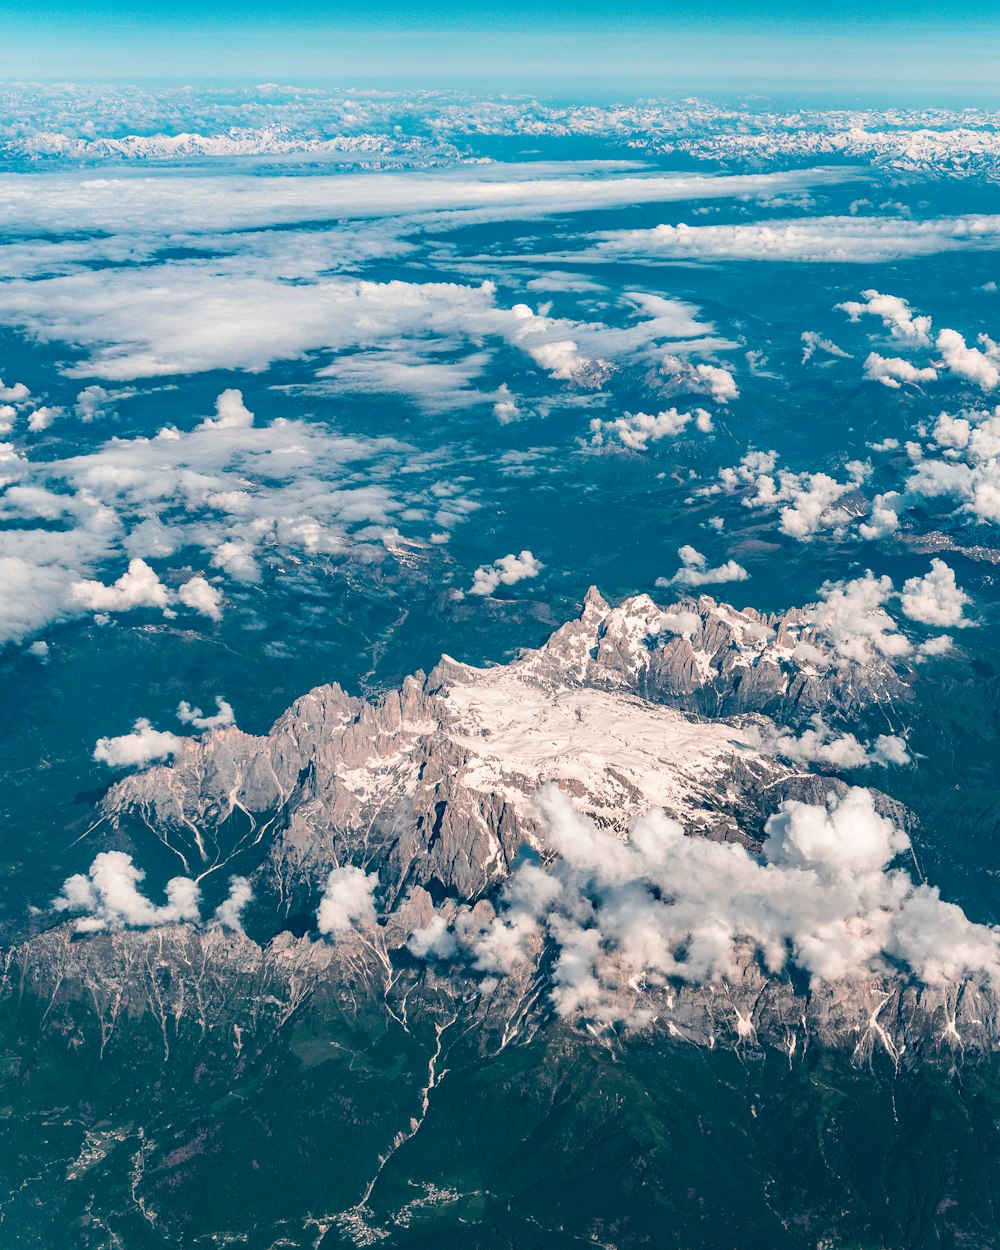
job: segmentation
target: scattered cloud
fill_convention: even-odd
[[[817,712],[806,729],[797,734],[787,728],[770,724],[752,734],[754,745],[795,763],[816,764],[837,770],[855,769],[871,767],[902,766],[912,762],[904,739],[896,735],[879,735],[873,743],[865,743],[849,732],[837,733]]]
[[[927,625],[946,628],[967,626],[972,623],[964,618],[964,610],[971,602],[970,597],[957,586],[955,573],[942,559],[934,558],[931,562],[931,570],[921,577],[912,577],[905,582],[900,597],[901,607],[905,615],[911,619]]]
[[[116,737],[106,737],[98,740],[93,753],[93,759],[114,768],[143,767],[150,763],[166,759],[182,749],[185,739],[169,732],[156,730],[147,718],[139,718],[130,733]]]
[[[675,437],[681,433],[693,422],[700,432],[709,433],[714,429],[711,415],[703,408],[683,413],[674,407],[654,415],[638,412],[607,420],[595,418],[590,421],[591,445],[600,448],[610,442],[616,442],[634,451],[646,451],[651,443],[667,437]]]
[[[374,924],[376,920],[374,893],[378,885],[377,873],[367,873],[362,869],[351,865],[331,870],[317,913],[317,925],[320,933],[335,938],[343,936],[356,928]]]
[[[139,889],[147,874],[135,865],[131,856],[119,851],[106,851],[96,855],[88,872],[70,876],[51,905],[53,911],[75,915],[72,928],[79,933],[116,932],[128,928],[146,928],[185,923],[197,925],[201,923],[200,906],[202,893],[196,881],[186,877],[175,877],[165,884],[165,903],[155,904]],[[228,894],[212,916],[211,924],[238,931],[242,930],[242,911],[252,898],[252,890],[246,878],[235,876],[230,879]]]
[[[768,821],[760,858],[739,845],[686,836],[679,824],[655,809],[635,821],[626,844],[575,811],[554,785],[538,796],[546,821],[545,842],[556,858],[548,868],[529,863],[517,871],[506,890],[502,913],[478,932],[467,913],[452,929],[455,950],[484,972],[503,975],[536,953],[543,942],[552,948],[552,998],[559,1015],[609,1024],[645,1025],[655,1013],[643,989],[666,988],[672,979],[707,985],[734,976],[754,952],[775,976],[793,965],[819,982],[833,983],[894,974],[901,964],[918,980],[933,985],[1000,978],[1000,933],[971,921],[930,886],[915,883],[895,861],[910,849],[906,835],[876,811],[870,791],[855,788],[820,805],[787,800]],[[452,957],[444,934],[424,928],[410,948],[433,957]]]
[[[178,718],[182,723],[189,724],[198,731],[208,731],[235,725],[235,715],[231,705],[220,697],[216,695],[217,712],[213,715],[205,715],[201,708],[193,706],[186,701],[182,701],[179,705],[176,713]]]
[[[984,390],[993,390],[1000,382],[1000,346],[983,333],[977,337],[982,349],[968,346],[963,336],[953,329],[942,329],[937,337],[936,347],[941,354],[944,366],[959,377],[974,383]]]
[[[879,317],[891,336],[916,347],[926,347],[930,345],[931,317],[923,315],[914,315],[907,301],[899,297],[881,293],[874,289],[869,289],[862,292],[864,302],[848,301],[837,304],[836,308],[847,313],[851,321],[858,322],[863,315],[871,315]]]
[[[510,586],[523,580],[536,578],[545,566],[528,550],[523,550],[519,555],[509,554],[500,558],[489,565],[483,565],[476,569],[471,587],[467,593],[478,596],[491,596],[501,585]]]
[[[903,383],[916,385],[936,380],[938,376],[937,371],[932,367],[917,367],[910,362],[899,357],[884,357],[872,351],[864,361],[864,375],[866,379],[878,382],[891,389],[899,389]]]
[[[778,512],[780,531],[800,541],[809,541],[820,532],[829,530],[839,537],[857,514],[854,496],[870,472],[870,466],[865,462],[851,461],[845,467],[849,475],[847,481],[839,481],[824,472],[792,472],[784,469],[776,470],[777,453],[753,451],[746,454],[737,465],[720,470],[718,485],[700,489],[699,493],[708,496],[721,490],[731,494],[742,490],[744,506]]]
[[[730,560],[717,567],[709,567],[705,556],[689,544],[677,549],[683,566],[670,578],[658,578],[656,582],[657,587],[678,586],[697,587],[709,584],[748,580],[749,575],[748,571],[735,561]]]
[[[138,889],[146,874],[134,865],[130,855],[117,851],[97,853],[87,874],[76,874],[67,879],[60,894],[51,903],[56,912],[83,913],[73,922],[76,932],[117,931],[126,928],[144,928],[199,920],[200,891],[196,881],[183,877],[172,878],[165,887],[166,903],[159,905],[153,903]]]
[[[809,362],[818,351],[835,358],[850,359],[852,355],[830,340],[813,331],[805,331],[800,335],[803,345],[802,364]]]

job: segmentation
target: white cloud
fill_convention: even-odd
[[[591,445],[599,447],[614,439],[624,446],[637,451],[646,451],[650,443],[666,437],[676,437],[693,421],[700,432],[709,433],[713,428],[712,416],[703,408],[683,413],[674,407],[654,415],[639,412],[608,420],[595,418],[590,421]]]
[[[896,217],[822,216],[740,224],[692,226],[684,223],[644,229],[603,231],[590,236],[595,244],[582,254],[583,258],[613,261],[623,257],[686,260],[722,260],[845,263],[872,263],[960,250],[995,250],[1000,248],[1000,216],[973,215],[916,221]],[[879,301],[894,299],[872,292]]]
[[[903,383],[915,384],[937,380],[937,371],[931,367],[916,367],[910,362],[898,357],[884,357],[872,351],[864,361],[864,375],[866,379],[876,381],[889,388],[899,389]]]
[[[655,584],[659,587],[677,585],[695,587],[715,583],[742,581],[747,580],[749,576],[748,571],[732,559],[717,567],[708,567],[707,560],[704,555],[691,546],[685,545],[678,549],[678,553],[683,565],[671,578],[658,578]]]
[[[155,571],[141,557],[130,560],[128,570],[109,586],[94,580],[83,580],[73,583],[70,588],[71,599],[82,607],[97,612],[120,612],[143,608],[156,608],[169,612],[169,605],[178,602],[216,621],[221,619],[222,594],[200,575],[190,579],[174,593],[163,585]]]
[[[206,731],[235,725],[235,715],[230,704],[220,697],[216,696],[217,713],[213,715],[205,715],[201,708],[193,706],[186,701],[180,703],[177,710],[178,719],[199,731]]]
[[[134,865],[131,856],[119,851],[97,853],[87,874],[77,874],[67,879],[60,894],[52,903],[53,909],[60,912],[82,913],[73,925],[77,932],[117,931],[126,928],[141,928],[199,920],[200,889],[190,878],[175,877],[166,884],[166,904],[154,905],[138,888],[146,874]]]
[[[856,461],[847,463],[848,480],[841,483],[826,473],[775,471],[777,453],[753,451],[745,455],[737,466],[723,469],[719,475],[719,486],[702,490],[701,494],[711,494],[720,489],[730,492],[752,488],[752,493],[745,494],[743,501],[745,507],[779,511],[779,527],[782,532],[801,541],[809,541],[820,531],[831,530],[839,536],[857,513],[849,504],[849,498],[870,473],[870,465]]]
[[[180,587],[177,593],[177,600],[191,609],[216,621],[222,618],[222,593],[201,575],[190,579]]]
[[[916,347],[930,346],[931,317],[921,315],[915,317],[906,299],[881,293],[873,289],[862,291],[864,302],[848,301],[837,304],[836,308],[848,313],[851,321],[856,322],[864,315],[878,316],[893,338],[900,339]]]
[[[936,345],[946,367],[958,376],[977,385],[984,390],[993,390],[1000,382],[1000,347],[984,334],[979,335],[978,340],[983,350],[967,346],[964,336],[952,329],[942,329],[937,337]]]
[[[809,610],[809,619],[826,637],[838,657],[863,663],[876,655],[892,660],[907,657],[912,651],[912,643],[899,631],[897,623],[884,608],[894,594],[893,582],[888,576],[876,577],[869,569],[863,577],[844,581],[828,582],[822,587],[820,601]]]
[[[813,763],[836,769],[854,769],[874,766],[903,765],[912,762],[904,739],[895,735],[879,735],[872,744],[862,742],[853,734],[846,732],[838,734],[817,712],[807,728],[797,735],[789,729],[771,724],[752,733],[754,744],[783,758],[799,763]]]
[[[48,429],[54,421],[63,415],[63,409],[55,406],[40,406],[28,415],[28,427],[31,432],[42,432]]]
[[[759,194],[843,180],[844,175],[825,170],[758,175],[649,174],[619,162],[595,166],[591,163],[556,163],[468,167],[442,172],[360,173],[350,177],[320,174],[309,177],[223,174],[176,179],[126,176],[85,180],[73,175],[5,175],[1,180],[0,223],[10,233],[36,234],[42,227],[54,234],[88,231],[143,238],[152,233],[249,231],[258,228],[439,212],[486,211],[481,220],[511,220],[637,204]],[[463,225],[470,219],[460,215],[454,224]]]
[[[149,267],[128,267],[6,285],[0,317],[47,341],[72,341],[90,350],[90,357],[68,368],[70,375],[123,380],[228,368],[260,372],[275,362],[325,352],[333,361],[313,370],[336,389],[405,390],[431,409],[478,401],[482,396],[468,386],[490,357],[484,345],[507,345],[525,354],[551,376],[591,387],[601,385],[618,360],[641,361],[668,342],[675,353],[728,347],[687,303],[636,293],[629,296],[632,322],[624,326],[554,317],[523,304],[501,307],[492,281],[469,286],[454,282],[364,281],[348,277],[306,273],[295,283],[287,281],[287,268],[264,254],[241,258],[230,274],[223,263],[208,270],[199,262],[172,262]],[[707,364],[692,372],[688,387],[724,398],[735,390],[730,374]],[[440,362],[440,353],[466,350],[465,360]]]
[[[328,878],[326,888],[317,912],[318,932],[334,937],[340,937],[356,928],[374,924],[376,920],[374,893],[378,884],[377,874],[369,873],[358,867],[348,866],[332,870]]]
[[[0,523],[0,553],[0,642],[20,639],[56,620],[90,611],[119,611],[146,605],[166,612],[179,604],[217,620],[222,608],[222,589],[199,574],[175,591],[164,585],[154,567],[187,549],[197,549],[230,579],[259,580],[262,560],[278,565],[292,552],[300,561],[335,556],[370,562],[385,558],[404,524],[419,533],[447,531],[460,523],[474,505],[453,483],[436,478],[443,455],[424,456],[393,438],[355,438],[335,433],[319,422],[276,419],[266,424],[227,426],[212,422],[185,433],[168,427],[152,438],[114,438],[93,449],[58,460],[30,460],[23,453],[0,447]],[[124,558],[130,561],[128,572],[110,585],[96,575]]]
[[[532,579],[538,576],[544,566],[529,550],[523,550],[519,555],[508,554],[495,561],[490,565],[482,565],[474,572],[473,581],[468,593],[479,596],[491,596],[500,585],[510,586],[527,579]]]
[[[891,505],[899,511],[917,501],[953,499],[961,511],[983,522],[1000,523],[1000,408],[982,411],[967,410],[959,417],[942,412],[933,429],[933,438],[941,451],[935,456],[936,447],[917,444],[907,444],[915,469],[902,492],[890,497]]]
[[[165,759],[181,750],[186,739],[170,733],[156,730],[146,717],[136,721],[132,731],[124,736],[99,738],[93,753],[93,759],[114,768],[141,767],[153,762]]]
[[[519,419],[522,414],[517,402],[509,387],[504,383],[498,389],[496,401],[493,408],[494,415],[501,424],[506,424]]]
[[[17,405],[25,403],[30,397],[30,390],[25,384],[19,382],[9,386],[4,384],[0,379],[0,402],[8,403]]]
[[[931,657],[947,654],[954,645],[952,637],[945,635],[941,635],[923,642],[918,649],[920,657]]]
[[[116,396],[101,386],[95,384],[86,387],[78,393],[74,406],[74,413],[82,421],[86,423],[106,417],[110,412],[113,401]]]
[[[71,597],[83,607],[95,611],[125,611],[146,607],[166,609],[171,597],[167,588],[162,584],[154,570],[142,559],[136,558],[130,561],[127,571],[110,586],[94,580],[80,580],[71,586]]]
[[[216,418],[206,418],[199,428],[248,429],[254,425],[254,414],[244,405],[242,390],[231,388],[220,393],[216,400]]]
[[[933,437],[938,444],[943,447],[958,450],[966,448],[969,444],[972,427],[968,418],[955,417],[943,412],[938,418],[933,431]]]
[[[220,904],[213,915],[211,923],[236,932],[243,932],[242,914],[245,908],[253,899],[252,888],[247,878],[240,876],[230,877],[228,896]]]
[[[935,888],[915,883],[894,861],[910,848],[905,834],[876,812],[870,791],[856,788],[822,806],[787,800],[768,821],[761,859],[735,844],[688,836],[678,823],[654,809],[634,822],[626,844],[577,813],[556,787],[547,787],[538,800],[546,817],[545,842],[556,857],[548,868],[525,864],[513,877],[505,893],[504,910],[483,933],[453,925],[456,941],[483,971],[503,974],[534,954],[543,940],[553,948],[552,998],[559,1015],[641,1025],[650,1019],[641,988],[666,987],[671,979],[707,985],[738,974],[748,943],[775,976],[793,965],[818,982],[834,983],[895,974],[900,963],[917,979],[931,985],[1000,979],[1000,933],[969,921],[958,907],[943,901]],[[435,945],[447,956],[447,945],[438,934]]]
[[[901,607],[906,616],[921,623],[938,627],[960,627],[972,624],[964,618],[964,609],[971,601],[970,597],[958,587],[954,571],[941,559],[935,558],[931,560],[931,570],[922,577],[912,577],[905,582],[900,597]]]

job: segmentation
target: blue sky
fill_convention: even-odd
[[[154,5],[86,0],[82,3],[16,5],[0,0],[0,75],[4,80],[197,78],[445,86],[499,86],[602,97],[624,91],[662,93],[685,89],[718,92],[770,91],[883,100],[906,94],[908,103],[1000,98],[1000,21],[994,4],[958,5],[949,0],[873,6],[852,0],[834,0],[818,12],[814,5],[783,0],[752,4],[735,0],[715,0],[699,5],[631,0],[615,7],[592,0],[472,5],[453,0],[387,1],[376,5],[236,2],[226,0],[208,6],[180,0]]]

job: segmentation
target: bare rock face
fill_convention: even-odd
[[[909,688],[887,658],[873,654],[863,662],[838,656],[830,642],[813,623],[810,609],[794,608],[783,614],[763,614],[751,608],[739,610],[706,596],[680,601],[665,611],[643,594],[612,608],[594,588],[590,589],[580,618],[561,627],[540,650],[527,653],[521,661],[542,680],[571,681],[594,687],[627,689],[643,698],[713,717],[759,712],[782,722],[797,724],[814,713],[829,711],[849,718],[873,705],[906,696]]]

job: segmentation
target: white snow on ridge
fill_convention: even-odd
[[[625,811],[664,805],[677,812],[697,809],[704,786],[737,754],[750,753],[738,730],[724,722],[694,721],[669,708],[651,704],[622,692],[573,687],[554,693],[541,688],[515,666],[487,670],[468,670],[470,682],[447,687],[447,707],[455,715],[445,726],[446,736],[475,755],[463,780],[471,789],[502,794],[517,806],[527,806],[539,785],[554,780],[576,797],[580,805],[620,825]]]

